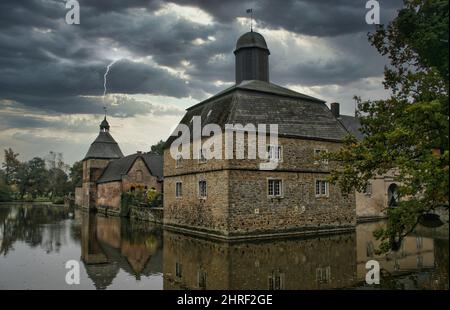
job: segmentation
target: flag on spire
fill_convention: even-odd
[[[248,9],[246,11],[247,14],[251,14],[251,31],[253,31],[253,12],[252,8]]]

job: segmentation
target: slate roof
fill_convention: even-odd
[[[364,138],[364,134],[361,131],[361,124],[359,118],[353,116],[343,115],[339,115],[338,119],[343,125],[347,130],[348,132],[354,136],[359,140],[361,140]]]
[[[93,159],[118,159],[123,157],[123,154],[118,144],[117,143],[108,131],[101,131],[97,137],[91,145],[84,159],[82,160]]]
[[[98,179],[97,183],[105,183],[117,181],[122,181],[122,176],[127,174],[132,167],[134,163],[138,158],[142,159],[152,175],[157,177],[158,179],[162,179],[163,175],[163,161],[162,156],[152,153],[136,153],[119,159],[111,161],[105,169],[103,173],[99,179]]]
[[[296,92],[292,90],[265,81],[253,80],[244,82],[233,86],[202,102],[187,109],[186,114],[180,122],[189,126],[192,134],[192,116],[201,116],[202,126],[209,123],[219,124],[223,130],[225,124],[240,124],[245,125],[250,123],[255,125],[262,124],[278,124],[279,136],[335,141],[341,141],[348,133],[342,124],[334,117],[329,109],[322,100]],[[165,145],[166,149],[176,137],[171,135]]]

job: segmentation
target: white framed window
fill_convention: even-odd
[[[327,149],[314,149],[314,163],[317,164],[328,164],[328,159],[323,159],[322,156],[323,155],[329,152],[328,151]]]
[[[207,161],[207,160],[205,156],[205,151],[202,147],[199,152],[199,157],[198,162],[201,163],[206,163]]]
[[[199,185],[198,192],[199,198],[204,199],[207,197],[207,182],[204,180],[200,180],[198,184]]]
[[[182,183],[181,181],[177,181],[175,185],[176,186],[175,190],[175,194],[176,198],[181,198],[182,196]]]
[[[329,182],[325,180],[316,180],[315,183],[315,193],[316,197],[328,197],[329,195]]]
[[[268,196],[271,197],[283,197],[283,184],[282,179],[268,179]]]
[[[268,160],[282,161],[283,157],[282,146],[280,145],[269,145],[267,146]]]
[[[182,162],[183,158],[182,155],[177,155],[176,160],[176,168],[178,168],[182,166]]]

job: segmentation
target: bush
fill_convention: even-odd
[[[154,198],[153,200],[149,202],[149,207],[153,208],[158,207],[162,207],[163,203],[163,195],[162,193],[158,193]]]

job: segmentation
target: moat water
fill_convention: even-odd
[[[151,223],[84,213],[77,210],[59,206],[0,205],[0,289],[237,289],[364,289],[448,289],[448,254],[449,250],[448,223],[438,228],[418,227],[415,232],[406,238],[398,251],[380,255],[375,254],[378,243],[372,235],[373,230],[385,223],[377,222],[357,224],[356,232],[331,236],[234,243],[226,243],[197,238],[163,230],[160,226]],[[377,260],[381,268],[380,285],[372,286],[365,284],[365,265],[368,260]],[[80,268],[80,284],[70,285],[66,284],[66,263],[70,260],[78,261]]]

